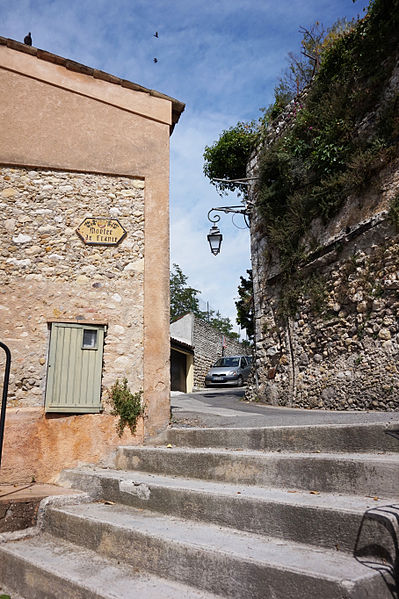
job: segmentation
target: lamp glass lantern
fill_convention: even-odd
[[[218,227],[214,224],[211,228],[207,237],[210,247],[211,251],[213,255],[217,255],[220,251],[222,241],[223,237]]]

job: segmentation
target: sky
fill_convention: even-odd
[[[240,276],[250,267],[249,232],[240,216],[222,215],[219,224],[223,237],[221,253],[217,256],[211,255],[206,237],[211,225],[206,216],[212,207],[240,204],[240,199],[234,194],[221,198],[203,174],[203,154],[205,146],[213,144],[222,132],[240,121],[257,120],[261,115],[260,109],[272,104],[274,88],[287,64],[288,52],[299,52],[301,36],[299,27],[308,27],[317,21],[329,28],[338,18],[362,16],[369,0],[213,0],[44,0],[0,0],[0,35],[21,41],[31,31],[34,46],[110,73],[171,96],[185,103],[186,107],[171,137],[170,213],[171,217],[171,264],[177,263],[188,278],[188,284],[202,292],[200,298],[231,319],[237,332],[235,304]]]

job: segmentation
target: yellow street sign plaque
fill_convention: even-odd
[[[76,232],[86,245],[103,245],[110,246],[117,245],[125,237],[127,233],[117,219],[103,218],[85,218],[76,230]]]

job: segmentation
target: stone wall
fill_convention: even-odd
[[[340,212],[327,225],[317,218],[312,224],[311,231],[318,244],[317,250],[301,262],[296,313],[281,315],[281,303],[284,293],[281,281],[281,267],[276,249],[268,244],[256,210],[256,193],[251,197],[251,249],[255,305],[255,357],[256,373],[247,389],[247,399],[258,399],[274,405],[340,410],[399,410],[399,247],[399,235],[389,216],[389,206],[399,194],[399,161],[395,160],[381,174],[377,185],[371,185],[358,197],[349,197]],[[288,128],[296,106],[292,102],[275,129],[267,133],[266,142],[271,142]],[[249,164],[249,174],[256,174],[256,155]]]
[[[252,386],[252,398],[259,397],[272,404],[326,409],[366,409],[389,410],[399,409],[399,237],[388,222],[383,221],[348,245],[337,255],[332,255],[308,275],[310,283],[306,292],[300,295],[297,313],[284,322],[277,318],[281,293],[278,281],[269,282],[262,290],[262,306],[257,309],[256,363],[258,387]]]
[[[49,321],[97,321],[108,325],[104,351],[103,389],[112,385],[117,378],[127,377],[131,388],[137,390],[143,387],[143,319],[144,223],[144,181],[137,178],[37,169],[0,167],[0,207],[2,215],[0,227],[0,339],[10,347],[12,354],[12,368],[9,393],[10,406],[44,406]],[[118,246],[105,247],[85,245],[75,232],[85,217],[117,217],[128,234]]]
[[[225,346],[224,351],[224,355],[243,355],[247,353],[240,342],[226,335],[223,336],[220,332],[205,321],[195,318],[194,323],[194,387],[200,388],[204,387],[204,379],[210,367],[214,364],[217,359],[223,355],[223,337]]]

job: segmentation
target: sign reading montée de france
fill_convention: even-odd
[[[76,230],[77,233],[86,245],[116,245],[125,237],[127,233],[117,219],[103,218],[85,218]]]

